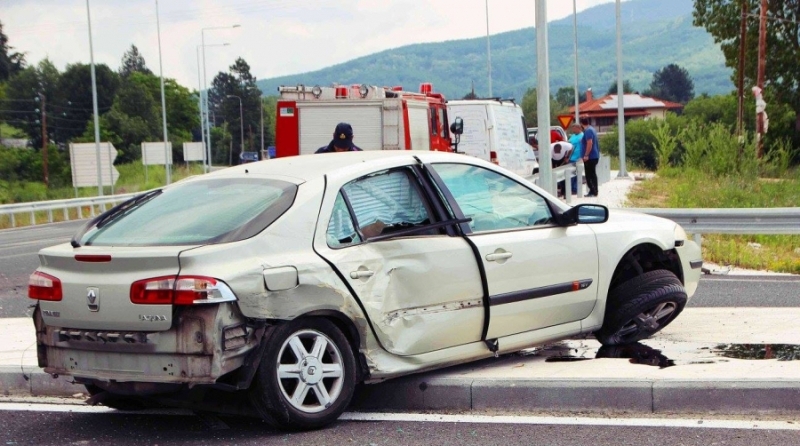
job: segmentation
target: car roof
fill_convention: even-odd
[[[346,171],[351,173],[360,171],[361,164],[365,173],[380,169],[384,163],[387,167],[401,163],[415,163],[415,157],[425,162],[450,162],[467,161],[471,163],[486,164],[483,160],[462,154],[425,151],[378,150],[372,151],[330,153],[294,156],[267,160],[241,165],[217,171],[206,177],[238,176],[247,174],[292,179],[297,183],[306,182],[327,175],[342,173]]]

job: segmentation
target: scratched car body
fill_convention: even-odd
[[[293,429],[317,428],[335,420],[349,404],[356,382],[378,383],[385,379],[479,359],[569,337],[594,335],[605,344],[623,344],[647,337],[675,319],[697,287],[701,265],[699,248],[675,222],[630,212],[612,211],[596,204],[570,207],[523,179],[493,164],[463,155],[431,152],[356,152],[286,158],[244,165],[181,181],[122,204],[89,222],[69,243],[41,250],[41,265],[30,278],[29,297],[39,300],[34,315],[40,364],[48,373],[72,376],[94,395],[90,400],[121,408],[132,398],[178,395],[199,386],[246,393],[258,414],[278,426]]]

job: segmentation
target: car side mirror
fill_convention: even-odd
[[[577,206],[578,210],[577,215],[577,222],[585,224],[602,223],[607,222],[609,215],[609,211],[605,206],[593,204],[582,204]]]
[[[451,143],[454,152],[458,154],[458,145],[460,142],[460,138],[463,131],[463,119],[459,117],[455,117],[454,121],[450,126],[451,133],[455,135],[454,139]]]
[[[609,214],[608,208],[602,205],[594,204],[580,204],[570,209],[562,214],[557,219],[562,226],[569,226],[577,224],[597,224],[606,222],[608,220]]]
[[[454,135],[459,135],[463,134],[463,119],[459,117],[456,117],[453,123],[451,124],[450,129],[451,133],[456,134]]]

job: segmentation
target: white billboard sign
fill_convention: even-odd
[[[94,187],[98,186],[97,149],[96,143],[70,143],[70,160],[71,166],[73,187]],[[112,143],[105,143],[100,143],[100,170],[102,186],[111,186],[116,183],[119,173],[113,165],[117,152]]]
[[[203,161],[204,157],[203,156],[203,142],[183,142],[183,149],[184,161]]]
[[[168,141],[167,145],[166,154],[168,161],[165,163],[165,147],[163,142],[144,142],[141,144],[142,148],[142,159],[143,165],[159,165],[172,164],[172,143]]]

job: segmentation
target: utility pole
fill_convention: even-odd
[[[744,128],[743,122],[744,118],[744,79],[746,48],[747,24],[748,4],[748,0],[741,0],[741,21],[740,48],[738,70],[738,77],[737,81],[738,93],[737,124],[737,135],[741,138],[743,134]]]
[[[758,60],[758,64],[757,85],[763,95],[765,71],[766,67],[766,23],[768,4],[768,0],[762,0],[760,12],[759,35]],[[763,154],[764,123],[764,111],[757,113],[757,158],[761,158]]]
[[[46,187],[49,187],[48,158],[48,152],[47,148],[48,144],[46,115],[46,96],[42,93],[37,93],[41,101],[42,146],[42,154],[43,168],[44,182]]]

